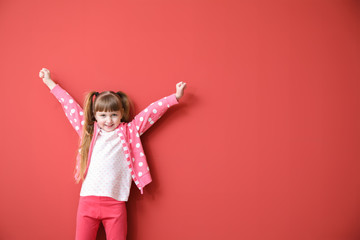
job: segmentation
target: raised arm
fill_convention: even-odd
[[[82,136],[82,127],[84,123],[83,109],[80,106],[70,95],[50,78],[50,72],[48,69],[44,68],[39,72],[39,77],[42,78],[44,83],[49,87],[50,91],[57,99],[61,104],[65,113],[65,114],[69,121],[80,137]]]
[[[172,106],[176,104],[178,104],[179,99],[183,96],[185,87],[186,87],[186,83],[180,82],[176,84],[176,93],[173,94],[169,96],[163,98],[157,101],[152,103],[146,108],[138,114],[135,117],[130,123],[131,124],[135,124],[136,128],[141,136],[147,129],[148,129]]]

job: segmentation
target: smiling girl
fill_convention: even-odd
[[[50,71],[44,68],[39,71],[39,76],[61,104],[68,119],[79,136],[81,141],[77,158],[75,172],[75,178],[77,182],[83,181],[81,189],[77,215],[76,240],[90,240],[95,239],[100,222],[104,223],[107,239],[126,240],[127,230],[126,203],[130,193],[131,182],[134,181],[139,190],[143,193],[143,188],[151,182],[151,176],[141,142],[140,136],[160,118],[171,106],[178,104],[178,100],[183,96],[186,83],[180,82],[176,84],[176,92],[153,103],[137,115],[130,122],[129,115],[130,106],[129,100],[125,93],[121,92],[105,91],[100,93],[95,91],[89,92],[85,98],[84,109],[63,89],[50,78]]]

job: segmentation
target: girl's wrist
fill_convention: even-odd
[[[46,79],[48,80],[45,80],[45,83],[49,88],[51,91],[56,85],[56,83],[50,79]]]

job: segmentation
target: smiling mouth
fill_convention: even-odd
[[[109,128],[113,126],[114,124],[110,125],[104,125]]]

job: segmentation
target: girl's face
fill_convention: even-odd
[[[107,132],[110,132],[116,129],[119,125],[121,121],[122,116],[120,111],[116,111],[114,112],[96,112],[95,117],[100,128]]]

